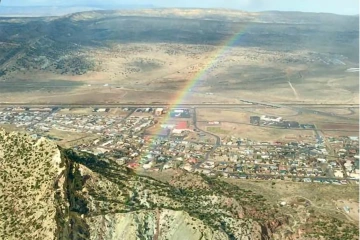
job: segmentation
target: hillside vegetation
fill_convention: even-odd
[[[165,43],[221,45],[231,37],[241,34],[241,41],[235,42],[232,46],[259,47],[270,50],[288,51],[303,50],[328,52],[345,55],[354,61],[358,61],[358,16],[343,16],[331,14],[318,14],[294,12],[275,12],[253,13],[229,10],[173,9],[149,9],[151,10],[95,11],[71,14],[64,17],[50,18],[0,18],[0,74],[4,74],[22,69],[31,70],[51,70],[61,74],[83,74],[87,71],[95,69],[96,63],[95,59],[87,58],[87,47],[107,47],[115,43]]]

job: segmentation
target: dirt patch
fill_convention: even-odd
[[[92,114],[94,113],[92,108],[74,108],[68,109],[70,108],[63,108],[65,109],[60,109],[59,113],[64,114],[70,114],[85,115]]]
[[[238,110],[225,110],[206,108],[200,108],[198,109],[197,110],[197,120],[200,121],[226,121],[230,122],[231,121],[245,123],[249,123],[250,121],[250,116],[254,115],[254,114],[247,112],[244,111],[240,109]]]
[[[79,144],[90,140],[91,139],[97,138],[98,136],[94,134],[84,133],[72,132],[56,130],[57,129],[51,129],[48,133],[49,136],[60,139],[61,140],[56,141],[58,144],[64,147],[69,147],[73,145]]]
[[[344,211],[349,217],[355,221],[359,221],[359,201],[349,200],[337,200],[339,201],[335,201],[335,204],[339,210]]]
[[[1,128],[7,131],[8,132],[16,131],[20,132],[25,131],[24,127],[16,127],[16,125],[14,124],[0,124],[0,130]]]
[[[322,123],[317,125],[318,128],[324,130],[344,130],[356,132],[359,132],[359,125],[339,123]]]

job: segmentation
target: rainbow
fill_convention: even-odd
[[[241,36],[245,33],[246,28],[244,27],[238,31],[228,39],[227,39],[219,46],[223,46],[215,51],[212,55],[209,62],[191,78],[187,81],[183,88],[174,97],[170,102],[168,109],[176,108],[181,105],[188,95],[190,91],[199,81],[199,80],[203,79],[216,64],[227,56],[230,52],[232,47],[239,41]],[[155,141],[160,135],[161,128],[159,128],[159,131],[155,133],[153,137],[151,138],[148,146],[152,146],[156,145]],[[168,123],[171,117],[168,112],[167,115],[163,121],[164,124]],[[144,153],[141,157],[140,159],[144,157]]]

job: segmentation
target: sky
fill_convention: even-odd
[[[350,15],[359,14],[359,0],[124,0],[120,1],[116,0],[3,0],[0,6],[34,6],[45,5],[49,6],[60,5],[83,5],[83,6],[95,4],[108,5],[118,4],[125,5],[152,5],[156,7],[175,7],[198,8],[223,8],[238,9],[248,11],[266,11],[270,10],[289,11],[320,12],[324,12]]]

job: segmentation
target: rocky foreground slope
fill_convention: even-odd
[[[99,159],[91,155],[62,149],[46,139],[34,140],[27,136],[17,133],[8,133],[0,130],[0,239],[125,239],[129,240],[136,239],[190,239],[293,239],[292,234],[285,231],[290,220],[283,214],[278,206],[268,204],[265,198],[252,192],[218,180],[199,175],[194,176],[197,184],[180,184],[187,181],[186,175],[174,176],[173,182],[165,183],[149,177],[136,175],[133,171],[106,159]]]

